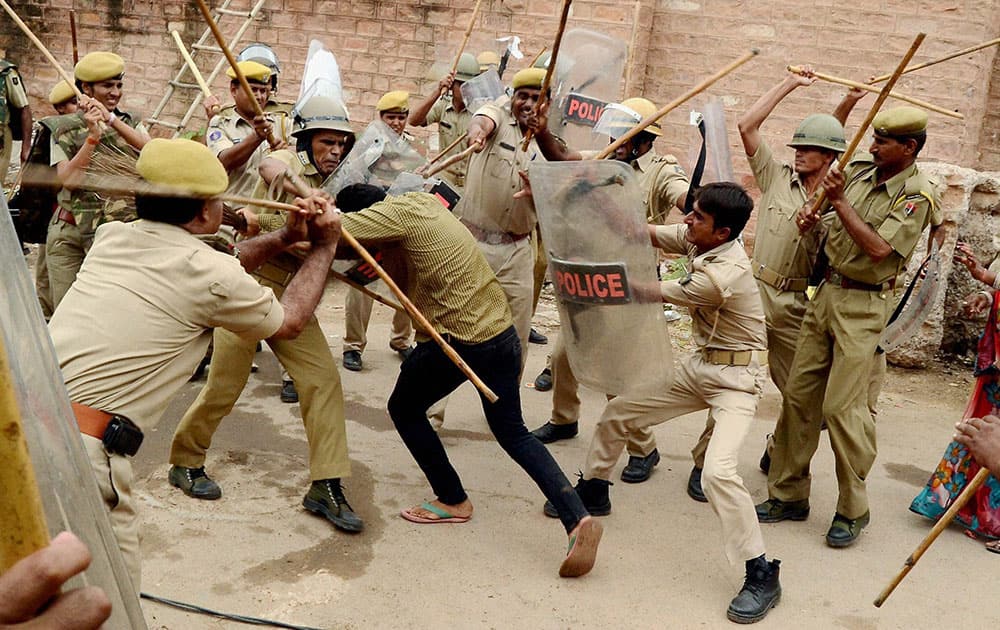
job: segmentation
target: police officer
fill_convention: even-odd
[[[25,87],[15,65],[0,56],[0,134],[0,184],[6,178],[12,152],[14,140],[22,140],[20,162],[24,163],[28,158],[30,147],[30,137],[24,138],[26,133],[30,136],[33,122]]]
[[[330,520],[337,528],[347,531],[360,531],[364,524],[345,499],[340,480],[350,474],[346,437],[343,394],[339,375],[324,334],[316,318],[311,317],[294,340],[267,340],[278,360],[295,381],[301,400],[302,417],[308,441],[311,486],[302,503],[305,508]],[[231,412],[249,378],[255,344],[223,329],[215,329],[214,346],[207,383],[179,423],[171,446],[169,482],[189,496],[199,499],[219,499],[222,489],[205,473],[204,463],[213,435],[222,419]],[[355,138],[343,104],[329,97],[314,94],[301,108],[295,120],[296,151],[276,150],[263,160],[259,169],[261,177],[253,197],[265,198],[269,189],[276,189],[280,199],[290,200],[304,184],[315,195],[329,197],[318,189],[353,146]],[[257,280],[280,296],[294,280],[301,266],[301,258],[285,254],[270,260],[253,273]],[[250,230],[268,232],[284,226],[287,217],[273,210],[266,210],[257,215],[247,213]]]
[[[852,160],[843,173],[831,167],[821,183],[835,214],[823,249],[827,262],[816,296],[808,303],[784,396],[782,411],[775,432],[775,445],[768,477],[769,499],[756,507],[760,521],[805,520],[809,513],[810,461],[818,445],[821,422],[826,421],[836,462],[839,496],[835,515],[825,539],[832,548],[852,545],[871,518],[865,482],[877,453],[874,420],[868,408],[867,390],[856,385],[869,381],[878,342],[895,304],[897,283],[925,228],[929,225],[939,203],[935,186],[914,163],[926,139],[927,114],[909,106],[880,112],[873,121],[874,137],[869,152]],[[802,230],[811,229],[820,219],[804,210],[796,218]]]
[[[79,60],[74,71],[76,85],[88,99],[80,105],[81,109],[60,127],[60,133],[51,139],[51,162],[64,186],[58,196],[59,206],[48,231],[46,250],[53,304],[56,308],[74,280],[93,239],[96,227],[110,220],[130,221],[135,218],[135,209],[121,199],[106,201],[94,193],[65,186],[86,174],[95,152],[113,155],[123,152],[134,155],[148,140],[148,135],[139,118],[119,108],[123,94],[124,60],[116,54],[109,52],[91,52]]]
[[[345,368],[352,371],[360,371],[363,367],[362,354],[367,344],[367,330],[373,306],[373,299],[354,288],[349,288],[345,300],[345,329],[342,364]],[[409,113],[409,93],[405,91],[392,91],[383,95],[376,104],[376,110],[380,120],[384,123],[400,137],[409,141],[412,137],[404,132]],[[389,347],[403,358],[407,356],[411,349],[412,322],[406,312],[395,310],[393,317]]]
[[[529,237],[538,221],[531,198],[514,196],[524,188],[519,173],[526,170],[532,160],[543,157],[533,139],[525,151],[522,146],[546,71],[538,68],[527,68],[516,73],[512,79],[513,96],[504,105],[496,102],[480,108],[469,123],[469,145],[476,147],[469,163],[465,194],[455,211],[476,239],[502,286],[509,302],[522,349],[522,365],[526,358],[531,316],[534,258]]]
[[[499,71],[499,66],[501,62],[501,58],[495,51],[487,50],[479,53],[475,59],[479,66],[479,73],[485,72],[491,68],[495,70]]]
[[[140,563],[137,506],[131,492],[132,474],[130,459],[141,445],[142,433],[154,427],[173,396],[187,380],[208,348],[211,328],[228,329],[252,349],[258,339],[289,339],[307,326],[322,292],[339,234],[337,217],[321,215],[312,220],[308,235],[298,214],[286,229],[238,244],[239,257],[216,251],[195,236],[214,233],[222,222],[222,202],[204,197],[223,193],[229,182],[224,168],[204,145],[188,140],[151,140],[138,159],[136,169],[147,185],[170,187],[170,198],[139,192],[135,200],[140,220],[127,224],[112,222],[99,227],[87,262],[48,326],[85,447],[136,590],[140,590]],[[313,244],[300,272],[281,300],[245,273],[305,237]],[[176,197],[182,191],[203,197],[198,199]]]
[[[699,350],[680,364],[675,379],[649,395],[618,396],[609,402],[596,428],[582,476],[575,489],[592,515],[610,514],[609,478],[625,444],[627,434],[697,410],[709,409],[717,424],[707,451],[704,477],[706,494],[721,523],[726,555],[731,563],[745,562],[746,581],[726,612],[729,619],[744,624],[761,620],[780,597],[779,561],[766,561],[764,543],[751,498],[737,470],[739,448],[755,417],[762,375],[757,355],[767,347],[764,314],[746,253],[736,239],[749,218],[754,203],[741,187],[728,181],[703,185],[697,192],[693,210],[685,216],[684,225],[648,226],[652,243],[666,252],[688,256],[686,276],[646,289],[635,287],[640,296],[689,307],[692,317],[692,334]],[[552,516],[551,506],[545,505],[546,514]]]
[[[236,57],[237,62],[252,61],[267,67],[270,71],[270,93],[263,107],[265,114],[280,115],[290,117],[295,104],[291,102],[278,100],[278,80],[281,70],[279,59],[271,47],[263,43],[255,42],[243,49]],[[204,102],[208,120],[218,114],[228,114],[235,106],[231,105],[221,108],[217,98],[213,96]]]
[[[658,155],[653,146],[655,139],[662,135],[662,129],[658,121],[645,129],[615,151],[614,158],[631,164],[637,176],[649,223],[661,223],[674,207],[683,211],[689,187],[687,177],[673,155]],[[554,381],[552,419],[532,432],[545,444],[577,436],[580,407],[577,381],[570,368],[564,343],[560,340],[555,345],[550,364],[543,372],[550,371]],[[628,432],[629,463],[622,472],[622,481],[637,484],[648,479],[660,458],[651,429],[646,428]],[[624,100],[619,106],[628,114],[615,122],[610,132],[620,136],[632,128],[641,120],[653,114],[658,109],[651,101],[638,97]],[[547,159],[556,161],[579,159],[585,157],[582,153],[568,150],[548,131],[545,117],[540,115],[536,123],[538,129],[537,142]]]
[[[431,94],[410,111],[408,121],[411,126],[424,127],[433,123],[438,123],[439,147],[443,150],[459,138],[465,136],[473,113],[466,109],[460,86],[479,75],[478,65],[471,53],[463,53],[460,57],[456,72],[445,77],[440,80],[437,91]],[[440,176],[447,181],[460,193],[464,190],[467,161],[463,160],[440,172]],[[467,148],[467,140],[459,143],[453,151],[457,153]]]

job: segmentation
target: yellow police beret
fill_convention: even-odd
[[[206,145],[188,139],[170,139],[156,138],[149,141],[142,150],[136,164],[137,173],[149,183],[164,186],[198,195],[218,195],[227,189],[229,181],[227,173],[222,164]]]
[[[872,122],[873,131],[879,135],[894,136],[906,136],[925,132],[928,120],[928,116],[925,111],[911,106],[903,106],[883,111],[876,115]]]
[[[376,109],[379,113],[386,112],[399,112],[404,113],[409,111],[409,93],[406,91],[398,90],[396,91],[391,91],[383,95],[378,101],[376,105]]]
[[[113,52],[90,52],[78,61],[75,67],[74,74],[76,79],[82,82],[97,82],[118,77],[123,74],[125,65],[123,58]]]
[[[55,105],[61,104],[75,97],[76,94],[72,86],[70,86],[64,79],[55,85],[50,92],[48,98],[50,104]]]
[[[546,73],[546,70],[542,68],[527,68],[521,70],[515,74],[512,80],[512,88],[515,90],[522,88],[531,88],[540,89]]]
[[[237,65],[247,80],[259,83],[269,83],[271,75],[271,71],[269,67],[255,61],[240,61]],[[236,74],[231,66],[225,73],[232,79],[236,80]]]

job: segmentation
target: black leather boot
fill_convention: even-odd
[[[746,624],[754,623],[763,619],[771,608],[777,604],[781,595],[781,588],[779,580],[780,560],[767,561],[763,555],[746,562],[746,577],[742,589],[732,601],[727,611],[727,618],[735,623]]]
[[[609,486],[613,484],[609,480],[597,479],[583,479],[582,474],[576,485],[575,490],[589,513],[593,516],[604,516],[609,514],[611,510],[611,504],[609,496]],[[549,500],[544,505],[544,513],[550,517],[558,519],[559,515],[555,506]]]

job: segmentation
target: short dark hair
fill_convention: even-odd
[[[144,195],[136,195],[135,200],[137,215],[140,218],[175,225],[182,225],[194,219],[204,206],[205,201],[201,199]]]
[[[737,238],[746,225],[753,209],[753,201],[742,186],[733,182],[713,182],[698,188],[695,194],[695,199],[701,211],[713,217],[713,226],[716,230],[724,228],[730,228],[729,241]]]
[[[374,204],[384,200],[386,196],[386,192],[382,187],[370,184],[357,183],[348,186],[343,189],[337,194],[335,202],[336,207],[345,213],[355,212],[363,210]]]

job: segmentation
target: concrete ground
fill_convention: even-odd
[[[690,501],[684,490],[691,463],[689,452],[704,424],[704,413],[683,416],[656,429],[663,460],[648,483],[612,487],[613,513],[602,519],[605,531],[595,571],[580,580],[560,579],[556,574],[567,543],[560,524],[542,514],[543,497],[525,474],[503,454],[490,435],[472,386],[465,383],[450,400],[442,438],[475,506],[475,517],[467,524],[423,526],[403,521],[397,512],[431,497],[428,485],[395,432],[384,408],[401,362],[387,346],[390,311],[376,305],[361,373],[342,371],[354,475],[345,482],[347,497],[366,523],[365,532],[348,536],[300,507],[308,486],[307,453],[299,406],[279,402],[279,365],[267,350],[258,355],[259,367],[234,411],[218,432],[206,466],[225,491],[219,502],[193,501],[167,484],[167,454],[172,431],[203,383],[186,385],[147,440],[135,463],[143,536],[144,592],[225,611],[318,628],[605,628],[620,626],[668,628],[727,628],[726,607],[743,582],[743,566],[730,566],[723,555],[719,523],[708,505]],[[937,627],[997,628],[1000,616],[995,605],[1000,559],[953,527],[944,533],[881,610],[871,603],[929,530],[929,522],[906,509],[942,455],[972,385],[965,367],[941,367],[923,372],[890,371],[878,421],[880,453],[869,483],[873,521],[854,548],[834,551],[823,542],[837,500],[832,455],[825,436],[815,457],[811,517],[806,521],[762,526],[770,555],[782,559],[783,598],[761,627],[875,629]],[[756,501],[766,499],[766,478],[756,467],[766,434],[773,430],[780,400],[770,382],[742,452],[740,472]],[[543,365],[558,329],[552,303],[544,302],[535,321],[550,336],[550,346],[531,346],[521,394],[526,423],[533,429],[548,419],[551,398],[527,385]],[[550,449],[570,478],[582,465],[592,429],[603,408],[603,394],[585,390],[581,436]],[[153,629],[235,628],[244,626],[143,601],[147,621]],[[340,358],[343,324],[343,287],[329,293],[318,311],[335,357]],[[671,324],[683,346],[685,321]]]

